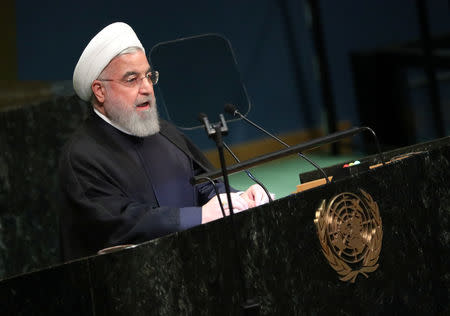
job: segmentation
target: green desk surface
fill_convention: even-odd
[[[275,198],[281,198],[290,194],[296,190],[296,185],[300,184],[299,174],[316,169],[305,160],[296,155],[293,155],[288,157],[267,163],[250,169],[253,175],[266,186],[271,193],[275,193]],[[322,167],[326,167],[337,164],[351,162],[363,157],[363,154],[359,155],[356,154],[335,156],[314,154],[306,156]],[[239,190],[244,190],[254,183],[247,175],[244,171],[229,175],[229,178],[231,186]]]

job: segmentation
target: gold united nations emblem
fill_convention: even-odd
[[[375,271],[378,267],[377,263],[381,249],[382,241],[382,223],[377,204],[368,193],[360,189],[362,196],[353,193],[347,192],[339,194],[332,198],[328,204],[323,200],[315,215],[315,222],[322,251],[329,263],[340,276],[340,280],[354,283],[359,273],[362,274],[367,278],[369,273]]]

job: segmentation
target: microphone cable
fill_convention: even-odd
[[[264,133],[273,138],[283,145],[287,148],[291,147],[286,143],[277,137],[256,124],[250,120],[248,119],[238,111],[234,105],[228,103],[224,106],[225,111],[233,115],[234,116],[238,115],[239,116],[245,121]],[[303,154],[302,153],[298,153],[299,156],[304,159],[311,164],[318,170],[320,171],[325,179],[327,184],[331,184],[328,177],[323,169],[310,159]]]
[[[245,172],[248,176],[251,179],[256,183],[262,187],[268,197],[269,201],[269,202],[273,202],[273,200],[269,192],[265,186],[255,177],[254,176],[250,171],[246,169]],[[236,161],[238,163],[240,163],[241,162],[238,157],[234,154],[230,147],[224,142],[223,143],[223,144],[225,148],[231,155]]]
[[[220,195],[216,186],[216,183],[209,177],[202,177],[199,179],[204,179],[208,181],[212,184],[213,187],[215,192],[218,199],[222,214],[225,219],[226,215],[220,196]]]

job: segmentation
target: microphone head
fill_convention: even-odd
[[[198,114],[198,119],[201,120],[199,121],[203,123],[203,119],[207,117],[208,116],[204,113],[202,112]]]
[[[224,108],[225,112],[232,114],[233,116],[236,115],[237,109],[235,105],[227,103],[228,104],[225,104]]]

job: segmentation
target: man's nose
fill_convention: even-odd
[[[150,79],[151,78],[144,77],[141,82],[140,86],[140,90],[139,90],[141,94],[154,94],[153,84]]]

